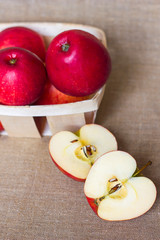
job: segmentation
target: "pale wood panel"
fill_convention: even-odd
[[[98,111],[93,111],[91,112],[86,112],[85,115],[86,124],[94,123],[95,121],[96,116],[97,112]]]
[[[54,116],[52,117],[48,116],[47,118],[50,129],[53,135],[54,134],[58,132],[63,130],[67,130],[70,131],[75,132],[86,123],[84,113],[79,114],[66,115],[58,116]]]
[[[41,137],[34,120],[32,117],[22,117],[4,116],[0,116],[0,120],[2,123],[8,135],[8,136],[13,137],[30,137],[39,138]]]

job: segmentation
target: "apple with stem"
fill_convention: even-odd
[[[34,103],[40,96],[42,92],[45,85],[46,79],[47,79],[46,70],[42,61],[38,56],[31,52],[27,50],[20,48],[8,48],[0,50],[0,67],[1,71],[0,78],[0,103],[7,105],[14,105],[18,106],[23,105],[28,105]]]
[[[49,152],[53,161],[60,170],[68,176],[78,181],[85,181],[89,171],[96,160],[99,157],[106,152],[117,150],[117,142],[115,138],[112,133],[103,127],[99,125],[95,124],[86,124],[80,128],[80,129],[76,134],[69,131],[63,131],[59,132],[52,136],[49,143]]]
[[[70,103],[80,101],[86,100],[90,98],[91,96],[82,97],[78,97],[70,96],[61,92],[57,89],[48,81],[45,86],[44,90],[42,94],[38,100],[38,101],[34,103],[37,105],[46,105],[59,104]]]
[[[46,66],[49,78],[53,85],[60,91],[66,94],[73,96],[79,97],[83,96],[87,96],[94,93],[100,89],[105,83],[108,78],[111,71],[111,61],[110,56],[108,51],[98,38],[91,34],[87,32],[80,30],[74,29],[72,30],[64,31],[55,37],[50,44],[47,51],[46,56]]]
[[[135,159],[129,154],[125,152],[121,151],[114,151],[103,155],[98,159],[91,169],[87,177],[84,187],[84,192],[89,203],[94,212],[101,218],[105,220],[115,221],[132,219],[137,217],[143,214],[149,210],[152,206],[155,201],[156,197],[156,188],[153,182],[148,178],[143,176],[139,176],[140,173],[146,166],[152,164],[149,161],[142,169],[137,171],[137,165]]]
[[[41,35],[35,31],[30,29],[26,27],[16,26],[12,27],[10,27],[5,29],[0,32],[0,49],[8,48],[9,47],[18,47],[26,49],[34,53],[38,56],[44,61],[45,59],[45,52],[46,52],[45,48],[45,44],[43,39]]]

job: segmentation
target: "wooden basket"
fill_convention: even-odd
[[[59,131],[64,130],[76,131],[83,125],[87,123],[92,123],[95,121],[96,115],[98,109],[104,93],[105,86],[97,92],[91,99],[78,102],[62,104],[49,105],[37,106],[39,105],[25,106],[12,106],[0,105],[0,120],[6,130],[1,132],[2,135],[6,134],[12,137],[30,137],[39,138],[42,136],[50,135],[54,134]],[[56,23],[5,23],[0,25],[0,31],[8,27],[17,26],[24,26],[34,30],[40,33],[44,38],[47,46],[56,35],[63,31],[71,29],[80,29],[88,32],[96,36],[106,47],[106,38],[104,32],[100,29],[94,27],[83,25],[76,24]]]

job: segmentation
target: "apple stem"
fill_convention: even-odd
[[[67,42],[65,45],[64,43],[61,47],[62,51],[67,52],[69,50],[70,46]]]
[[[16,63],[17,59],[13,58],[12,57],[9,61],[10,64],[13,65]]]
[[[136,176],[143,171],[146,167],[152,164],[151,160],[150,162],[149,160],[145,165],[134,174],[133,175],[134,178]]]

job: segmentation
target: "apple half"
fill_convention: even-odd
[[[137,217],[143,214],[149,210],[152,206],[155,201],[156,197],[156,188],[153,182],[149,179],[143,176],[139,176],[135,173],[137,169],[137,165],[135,160],[132,156],[125,152],[121,151],[114,151],[103,155],[99,158],[91,169],[89,173],[85,182],[84,188],[84,192],[89,203],[91,207],[97,215],[101,218],[105,220],[116,221],[132,219]]]
[[[96,159],[106,152],[117,150],[117,142],[115,138],[112,133],[105,128],[99,125],[95,124],[86,124],[80,128],[80,129],[76,134],[69,131],[63,131],[59,132],[52,136],[49,143],[49,152],[53,161],[57,166],[60,170],[68,176],[76,180],[81,181],[85,181],[86,178],[91,167],[94,163]]]

